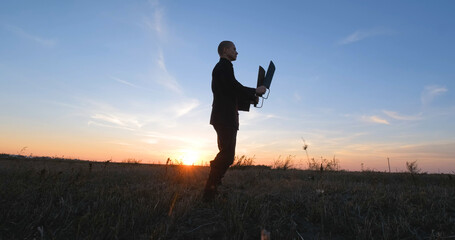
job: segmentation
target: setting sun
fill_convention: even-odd
[[[182,154],[183,155],[182,160],[183,164],[186,165],[192,165],[196,164],[199,159],[199,155],[198,152],[191,150],[184,150]]]

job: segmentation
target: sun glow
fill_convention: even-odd
[[[183,155],[182,159],[182,163],[185,165],[195,165],[198,161],[200,158],[199,153],[193,150],[184,150],[182,154]]]

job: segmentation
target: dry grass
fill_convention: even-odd
[[[280,170],[250,167],[239,170],[229,170],[224,179],[220,197],[212,203],[207,204],[200,201],[200,195],[209,171],[208,167],[173,166],[117,163],[101,163],[42,158],[19,159],[0,154],[0,239],[260,239],[262,229],[269,231],[272,239],[444,239],[455,236],[455,178],[451,175],[415,174],[414,181],[410,174],[400,173],[395,174],[371,172],[320,172],[293,170]]]

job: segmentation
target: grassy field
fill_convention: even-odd
[[[420,174],[365,172],[322,172],[295,170],[276,170],[263,167],[248,167],[228,171],[223,181],[220,196],[212,203],[201,202],[201,193],[209,171],[209,167],[173,166],[118,163],[104,163],[45,158],[20,158],[0,154],[0,239],[260,239],[261,230],[265,229],[271,233],[271,239],[455,239],[455,176],[444,174]]]

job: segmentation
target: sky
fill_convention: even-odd
[[[256,164],[270,165],[279,160],[291,158],[295,167],[306,168],[308,159],[338,159],[341,169],[353,171],[364,169],[388,171],[387,158],[393,171],[405,171],[407,162],[416,161],[423,172],[455,172],[455,2],[447,0],[429,1],[193,1],[176,0],[146,1],[53,1],[9,0],[0,3],[0,149],[2,153],[86,159],[99,161],[135,159],[144,163],[165,163],[167,158],[205,165],[217,154],[216,134],[209,122],[212,100],[210,85],[212,69],[218,61],[217,46],[223,40],[233,40],[239,53],[234,65],[235,76],[244,86],[255,87],[259,64],[265,68],[272,59],[276,68],[269,96],[261,108],[253,108],[248,112],[241,112],[236,154],[254,158]],[[303,149],[304,141],[308,145],[307,154]]]

